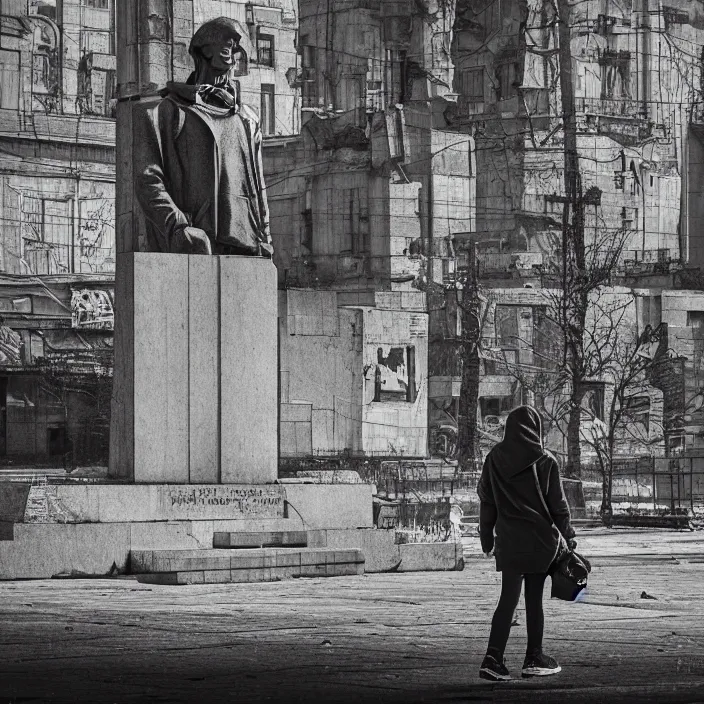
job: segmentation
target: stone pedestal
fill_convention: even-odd
[[[110,478],[142,483],[195,484],[252,484],[273,482],[277,476],[277,308],[275,268],[269,259],[232,256],[195,256],[132,252],[118,254],[116,288],[115,364],[110,445]]]

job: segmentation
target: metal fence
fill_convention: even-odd
[[[658,510],[677,510],[688,509],[692,511],[704,507],[704,455],[693,457],[663,458],[644,458],[616,463],[614,470],[612,488],[612,503],[636,504],[639,508]]]

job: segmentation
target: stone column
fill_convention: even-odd
[[[155,104],[167,80],[185,81],[193,66],[187,50],[193,31],[194,3],[190,0],[122,0],[118,5],[118,72],[119,94],[117,136],[117,229],[115,364],[110,446],[110,477],[131,482],[193,484],[273,482],[277,477],[277,301],[275,268],[270,260],[233,256],[195,256],[143,252],[144,217],[134,196],[133,153],[139,146],[132,131],[133,117],[147,102]]]

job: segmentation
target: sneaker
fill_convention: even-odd
[[[498,660],[494,656],[487,654],[482,663],[479,673],[480,678],[481,678],[493,681],[505,681],[511,679],[508,669],[506,668],[504,659]]]
[[[546,655],[541,653],[541,654],[526,657],[523,664],[522,673],[522,677],[543,676],[547,676],[556,674],[560,672],[561,668],[555,659]]]

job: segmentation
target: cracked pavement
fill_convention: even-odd
[[[564,672],[552,678],[521,680],[519,671],[525,645],[525,622],[521,604],[507,653],[507,663],[517,680],[496,685],[477,678],[500,583],[492,561],[477,557],[475,540],[466,540],[466,569],[462,572],[389,574],[321,579],[299,579],[273,583],[175,587],[142,585],[128,578],[0,582],[0,702],[352,702],[704,702],[704,532],[582,530],[579,548],[593,561],[587,598],[575,605],[546,599],[546,650],[559,659]]]

